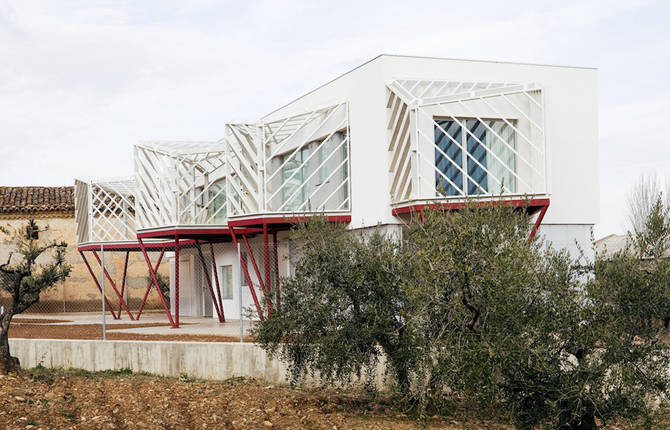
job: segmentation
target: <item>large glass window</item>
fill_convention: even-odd
[[[298,210],[307,199],[309,190],[307,186],[302,186],[303,182],[309,176],[308,163],[302,164],[305,159],[309,156],[309,149],[305,147],[295,153],[295,155],[287,154],[281,158],[281,163],[285,163],[282,168],[282,202],[285,203],[284,210],[289,211]]]
[[[458,120],[436,120],[435,131],[435,177],[436,195],[448,196],[488,194],[500,193],[503,183],[506,192],[516,192],[515,167],[516,168],[514,131],[504,120],[484,120],[460,119]]]
[[[207,198],[209,203],[208,210],[208,217],[214,217],[210,221],[210,223],[224,223],[227,216],[226,196],[225,183],[225,179],[222,179],[210,185],[208,192],[209,194]]]

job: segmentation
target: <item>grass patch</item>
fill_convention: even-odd
[[[31,376],[34,382],[39,382],[51,385],[55,382],[56,378],[74,377],[93,378],[113,378],[131,376],[135,376],[156,377],[147,372],[133,372],[130,368],[125,368],[114,370],[110,369],[101,371],[89,371],[84,369],[72,368],[67,369],[61,368],[47,368],[40,364],[29,370]]]

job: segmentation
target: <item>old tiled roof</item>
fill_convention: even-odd
[[[18,213],[51,212],[74,211],[74,195],[72,186],[52,187],[36,186],[16,187],[0,186],[0,213]]]

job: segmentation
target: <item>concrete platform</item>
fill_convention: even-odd
[[[169,326],[166,315],[162,312],[147,312],[142,314],[140,320],[130,320],[126,314],[122,315],[120,320],[115,320],[108,315],[106,319],[106,324],[142,325],[147,324],[165,324],[164,326],[115,329],[108,330],[120,333],[127,333],[161,335],[214,335],[240,337],[241,332],[246,337],[249,329],[253,326],[254,322],[250,320],[228,320],[224,323],[219,323],[216,319],[208,317],[192,317],[180,316],[180,327],[176,329]],[[22,314],[15,317],[19,320],[26,319],[64,320],[68,322],[50,323],[48,325],[63,325],[102,324],[102,317],[99,312],[93,313],[74,313]]]

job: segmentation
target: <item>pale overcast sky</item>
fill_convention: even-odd
[[[670,1],[572,1],[550,2],[526,1],[339,1],[335,2],[305,1],[58,1],[0,0],[0,185],[72,185],[73,177],[94,178],[132,174],[132,144],[145,139],[216,140],[222,136],[225,121],[254,119],[380,53],[389,53],[586,66],[599,68],[601,223],[596,229],[596,237],[625,230],[625,198],[631,185],[642,172],[670,173],[670,132],[664,131],[670,121]]]

